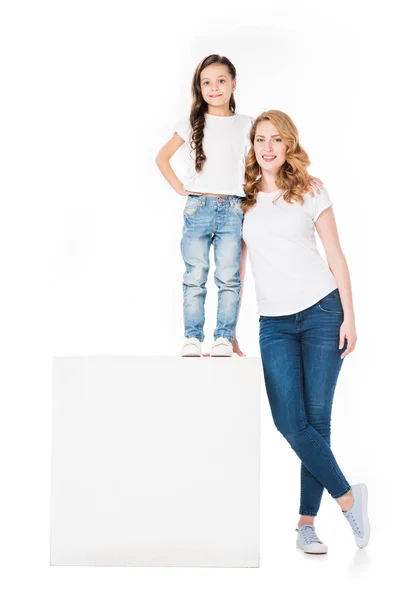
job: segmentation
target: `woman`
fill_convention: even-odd
[[[313,196],[309,193],[308,156],[299,143],[298,131],[289,116],[279,111],[263,112],[255,121],[250,132],[251,148],[246,160],[243,237],[242,274],[248,248],[255,285],[260,316],[260,347],[266,387],[274,423],[302,461],[301,472],[300,515],[297,530],[297,547],[310,554],[325,554],[328,548],[317,536],[314,525],[324,488],[334,497],[352,527],[358,547],[364,548],[369,540],[369,525],[367,511],[367,488],[364,484],[350,485],[340,469],[330,448],[330,424],[333,395],[343,358],[355,349],[356,332],[350,278],[346,260],[340,246],[331,200],[325,188]],[[315,240],[315,228],[323,244],[328,264],[320,257]]]

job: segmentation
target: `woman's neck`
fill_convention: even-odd
[[[273,192],[278,190],[278,188],[276,182],[276,177],[277,173],[270,172],[265,170],[262,170],[260,191],[263,192]]]

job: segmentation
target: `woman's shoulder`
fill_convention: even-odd
[[[322,187],[320,187],[318,191],[314,190],[314,195],[327,195],[328,193],[327,189],[325,185],[322,185]],[[308,196],[312,194],[311,190],[307,192],[305,192],[304,196]]]
[[[327,200],[331,199],[330,198],[327,188],[323,185],[318,191],[314,189],[303,194],[303,198],[309,202],[316,203]]]
[[[314,196],[311,192],[307,192],[303,197],[305,201],[304,207],[310,214],[315,222],[319,216],[325,209],[329,207],[333,204],[329,194],[325,186],[324,186],[318,191],[314,191]]]

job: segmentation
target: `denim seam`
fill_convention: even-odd
[[[340,497],[344,495],[349,491],[351,490],[351,486],[349,484],[348,486],[345,490],[345,491],[340,493],[336,495],[331,494],[331,496],[335,499]]]
[[[319,309],[323,312],[327,314],[338,315],[342,315],[344,314],[343,311],[337,311],[327,310],[323,308],[322,307],[320,303],[318,302],[317,304]]]
[[[316,517],[317,515],[317,513],[315,513],[308,511],[301,511],[301,509],[300,508],[299,513],[301,516],[305,516]]]
[[[327,456],[318,442],[310,433],[309,430],[309,425],[305,430],[305,431],[308,436],[312,441],[316,447],[320,450],[320,452],[324,457],[327,463],[329,463],[332,471],[336,476],[339,483],[343,484],[343,482],[334,464],[331,459]],[[330,492],[328,493],[330,493],[332,497],[336,497]],[[339,496],[343,494],[343,492],[338,495]]]

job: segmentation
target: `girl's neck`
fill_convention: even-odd
[[[225,117],[229,117],[233,116],[233,114],[229,109],[229,102],[224,105],[217,107],[215,107],[208,104],[207,113],[212,116]]]
[[[265,193],[271,192],[278,191],[278,188],[276,182],[276,173],[269,172],[265,170],[262,170],[261,177],[261,182],[260,191],[263,192],[267,192]]]

